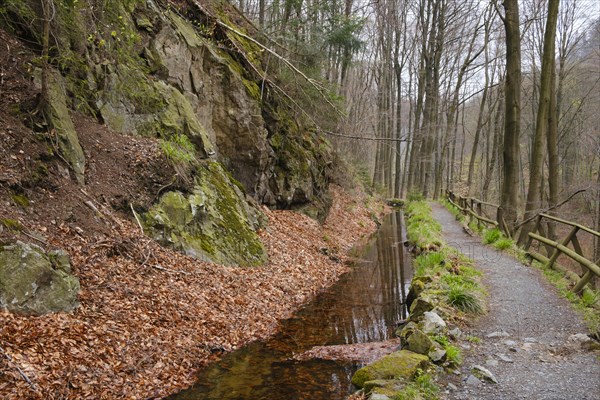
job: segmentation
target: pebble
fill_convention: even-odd
[[[500,360],[506,362],[511,363],[515,362],[513,360],[504,354],[498,353],[496,354],[495,354]]]
[[[458,389],[458,387],[452,383],[448,383],[447,387],[448,387],[449,390],[453,391],[457,391]]]
[[[511,335],[504,331],[495,331],[497,332],[493,332],[485,336],[488,338],[508,337]]]
[[[516,346],[517,344],[518,343],[512,340],[505,340],[503,343],[507,346]]]
[[[483,382],[473,375],[469,375],[469,376],[466,380],[466,384],[470,386],[478,386]]]
[[[488,366],[492,366],[493,367],[498,365],[499,364],[498,361],[492,358],[489,358],[485,360],[485,364]]]

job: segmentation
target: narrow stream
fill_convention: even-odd
[[[255,342],[227,355],[220,361],[201,371],[196,384],[191,388],[175,395],[170,399],[235,400],[293,400],[298,399],[331,400],[344,399],[355,390],[350,382],[351,375],[362,365],[351,362],[328,361],[319,359],[300,361],[292,359],[293,355],[305,352],[316,346],[365,343],[383,341],[393,338],[394,323],[406,317],[406,308],[402,305],[412,276],[410,258],[404,250],[403,220],[401,212],[395,212],[385,217],[379,230],[366,245],[354,251],[355,261],[351,272],[343,276],[340,281],[282,324],[281,331],[267,342]]]

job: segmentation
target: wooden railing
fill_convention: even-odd
[[[493,226],[501,229],[507,237],[512,237],[504,220],[502,208],[498,205],[470,197],[466,197],[458,195],[449,190],[446,192],[446,197],[448,201],[465,215],[469,217],[469,224],[474,218],[477,222],[478,228],[481,228],[481,224],[486,224],[486,226]]]
[[[538,215],[534,230],[529,234],[529,238],[525,248],[527,252],[528,256],[544,264],[548,267],[558,270],[564,273],[576,282],[572,291],[576,293],[581,292],[590,281],[593,276],[600,276],[599,259],[595,262],[589,260],[584,254],[577,236],[578,232],[585,232],[594,236],[600,238],[600,233],[582,225],[569,221],[558,218],[554,216],[542,213]],[[558,242],[545,237],[542,221],[545,219],[572,227],[569,233],[562,241]],[[580,276],[573,272],[568,270],[557,263],[557,258],[562,254],[568,256],[582,266],[584,273]],[[530,249],[534,239],[545,246],[550,256],[549,258],[541,254]],[[568,249],[569,244],[573,247]]]
[[[594,262],[584,256],[577,234],[583,232],[600,238],[600,233],[589,228],[571,221],[564,220],[548,214],[540,213],[537,217],[535,226],[529,237],[525,247],[528,257],[544,264],[548,267],[559,271],[575,282],[572,292],[579,293],[583,291],[594,275],[600,277],[600,260]],[[484,223],[501,229],[507,237],[511,237],[504,219],[501,206],[481,201],[475,198],[469,198],[458,195],[448,190],[446,196],[448,201],[465,215],[469,216],[471,222],[475,217],[479,228]],[[572,227],[568,235],[562,241],[557,242],[547,237],[542,223],[544,219]],[[584,271],[582,277],[557,263],[557,258],[562,254],[566,255],[581,265]],[[543,246],[550,257],[546,257],[538,252],[531,251],[531,246],[534,240],[538,242]],[[486,212],[484,207],[495,209],[497,219],[493,220]],[[572,249],[567,246],[571,245]]]

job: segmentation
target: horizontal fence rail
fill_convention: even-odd
[[[501,229],[507,237],[511,237],[510,233],[504,220],[502,207],[496,204],[486,202],[475,198],[460,196],[448,190],[446,194],[446,198],[451,204],[461,211],[461,213],[469,217],[469,224],[474,218],[477,222],[478,229],[483,224]]]
[[[561,272],[573,281],[575,285],[571,291],[580,295],[587,287],[593,276],[600,277],[600,260],[592,261],[585,256],[577,236],[581,231],[599,238],[600,233],[580,224],[540,212],[537,216],[535,227],[529,235],[525,249],[527,256],[540,262],[550,268]],[[469,217],[469,224],[474,218],[477,222],[478,228],[483,224],[501,229],[507,237],[511,236],[504,219],[501,206],[476,199],[458,195],[449,190],[445,193],[447,200],[463,214]],[[560,243],[547,237],[543,224],[544,220],[559,224],[566,225],[572,227],[569,233]],[[581,265],[583,272],[581,276],[557,263],[559,255],[565,255]],[[533,241],[537,241],[546,251],[549,257],[530,249]],[[495,214],[495,220],[489,216]],[[491,210],[491,214],[485,213]]]
[[[566,220],[547,214],[542,213],[537,216],[536,224],[532,232],[529,233],[529,238],[525,248],[527,252],[528,256],[546,265],[547,267],[558,270],[564,273],[576,282],[572,290],[575,294],[582,292],[593,276],[600,277],[600,260],[594,262],[587,258],[585,256],[577,236],[578,232],[584,232],[600,238],[600,233],[580,224]],[[545,236],[542,223],[544,219],[572,227],[569,233],[560,243]],[[558,258],[561,254],[565,255],[580,264],[584,273],[580,276],[573,272],[567,270],[556,262]],[[537,252],[529,250],[534,240],[545,246],[550,257],[547,257]],[[572,249],[567,246],[571,245]]]

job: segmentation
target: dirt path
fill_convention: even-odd
[[[435,203],[432,207],[434,217],[442,224],[444,236],[447,242],[475,260],[478,268],[484,272],[484,282],[489,293],[489,312],[475,323],[467,334],[482,338],[481,343],[476,344],[464,343],[464,360],[459,374],[450,378],[444,395],[449,399],[494,399],[568,400],[600,399],[600,361],[594,353],[584,350],[580,342],[574,341],[571,335],[588,332],[584,325],[565,299],[559,297],[555,290],[536,269],[523,265],[513,258],[481,244],[479,237],[470,237],[464,233],[461,226],[442,205]],[[498,384],[482,383],[468,379],[472,365],[480,365],[488,369],[498,379]]]

